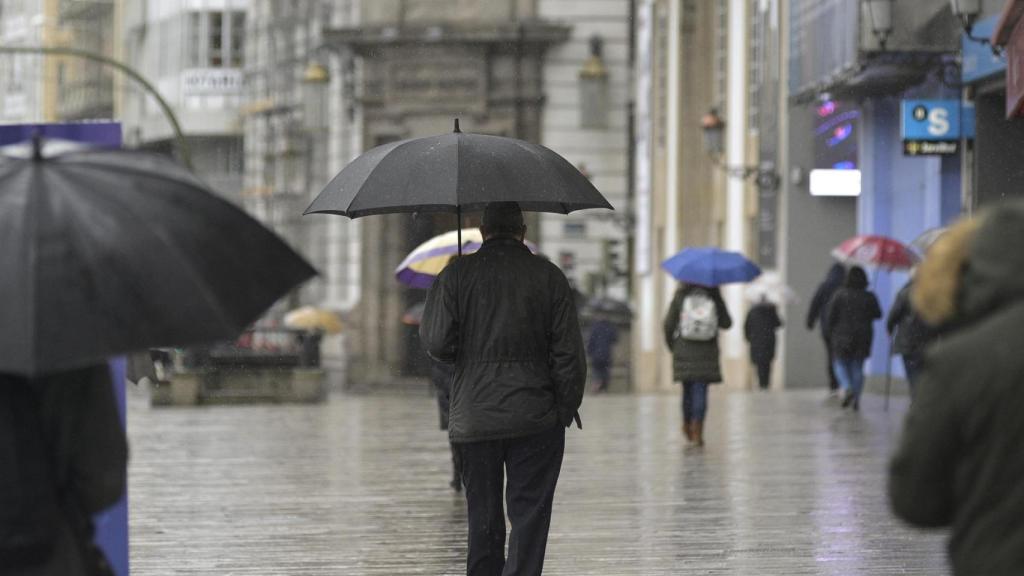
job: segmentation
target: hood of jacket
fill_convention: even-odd
[[[834,263],[830,268],[823,283],[834,287],[838,287],[843,285],[846,275],[846,268],[840,263]]]
[[[856,290],[866,290],[868,286],[868,278],[864,269],[858,266],[854,266],[847,272],[844,284],[845,287]]]
[[[919,268],[912,292],[912,301],[922,318],[932,325],[971,323],[1024,298],[1024,213],[1024,201],[1011,201],[983,213],[976,218],[963,220],[952,227],[934,243]]]

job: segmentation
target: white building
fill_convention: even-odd
[[[123,35],[124,57],[128,65],[140,71],[153,83],[174,111],[181,125],[195,170],[212,187],[234,201],[240,200],[244,162],[240,110],[243,99],[243,78],[248,0],[125,0],[123,7]],[[126,145],[179,152],[171,124],[155,100],[136,87],[129,87],[123,99],[122,118]]]
[[[249,211],[293,244],[321,274],[306,284],[300,296],[301,302],[347,312],[358,302],[360,291],[360,224],[341,217],[320,215],[302,217],[303,212],[336,172],[361,152],[361,118],[354,94],[355,61],[350,55],[324,45],[323,29],[354,26],[358,20],[359,2],[352,0],[252,0],[249,10],[248,48],[246,52],[244,117],[245,149],[244,203]]]
[[[0,54],[0,123],[42,122],[44,118],[43,102],[44,76],[42,72],[42,58],[34,55],[18,54]],[[30,46],[43,44],[43,29],[44,0],[0,0],[0,46]]]
[[[627,231],[628,227],[629,92],[631,84],[630,45],[630,0],[538,0],[539,17],[572,26],[568,42],[552,46],[546,54],[543,83],[546,99],[541,122],[541,142],[559,153],[587,174],[616,210],[615,214],[593,211],[566,216],[546,214],[541,217],[541,244],[545,253],[558,263],[580,290],[621,300],[627,299],[627,276],[618,274],[611,267],[625,273],[628,265]]]

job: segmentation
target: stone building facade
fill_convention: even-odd
[[[351,51],[360,60],[359,102],[362,113],[362,138],[366,149],[392,141],[451,131],[454,118],[460,118],[462,130],[540,141],[542,111],[544,103],[543,74],[545,55],[549,48],[569,39],[570,26],[541,19],[534,0],[457,1],[421,0],[363,0],[358,27],[342,26],[325,31],[325,39],[339,51]],[[352,318],[352,328],[360,337],[349,342],[350,378],[368,386],[425,373],[425,359],[416,336],[416,328],[398,322],[404,310],[425,299],[425,292],[399,287],[392,272],[407,252],[429,237],[455,227],[454,215],[443,214],[426,216],[402,215],[370,217],[361,221],[361,298]],[[528,224],[533,231],[539,230],[535,215]],[[466,217],[467,226],[476,222],[477,214]]]

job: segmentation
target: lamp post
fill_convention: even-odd
[[[327,68],[318,61],[313,60],[307,66],[302,77],[303,125],[307,132],[313,133],[323,128],[327,119],[327,90],[330,80],[330,74]]]
[[[702,117],[701,122],[705,151],[711,159],[713,163],[724,171],[730,177],[745,179],[753,178],[760,188],[769,189],[777,189],[782,179],[771,163],[763,163],[758,166],[729,166],[721,163],[721,158],[724,148],[724,140],[725,122],[718,114],[717,109],[713,108]]]
[[[960,20],[966,33],[970,35],[974,24],[981,11],[980,0],[950,0],[952,14]]]
[[[608,124],[608,73],[603,60],[603,40],[600,36],[596,35],[590,39],[590,56],[579,73],[580,103],[581,126],[585,128],[600,129],[606,128]]]
[[[893,30],[892,15],[892,10],[893,0],[864,0],[864,5],[866,8],[872,33],[878,41],[879,45],[881,51],[885,51],[887,42]]]
[[[720,157],[724,150],[724,133],[725,123],[718,114],[717,108],[711,108],[702,118],[703,141],[706,153],[715,158]]]

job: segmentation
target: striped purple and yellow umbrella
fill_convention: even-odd
[[[434,280],[455,256],[459,254],[458,231],[454,230],[434,237],[425,242],[408,254],[395,270],[395,277],[401,283],[412,288],[429,289]],[[462,255],[474,253],[482,246],[483,239],[479,228],[467,228],[462,230]],[[536,245],[526,242],[532,252],[537,253]]]

